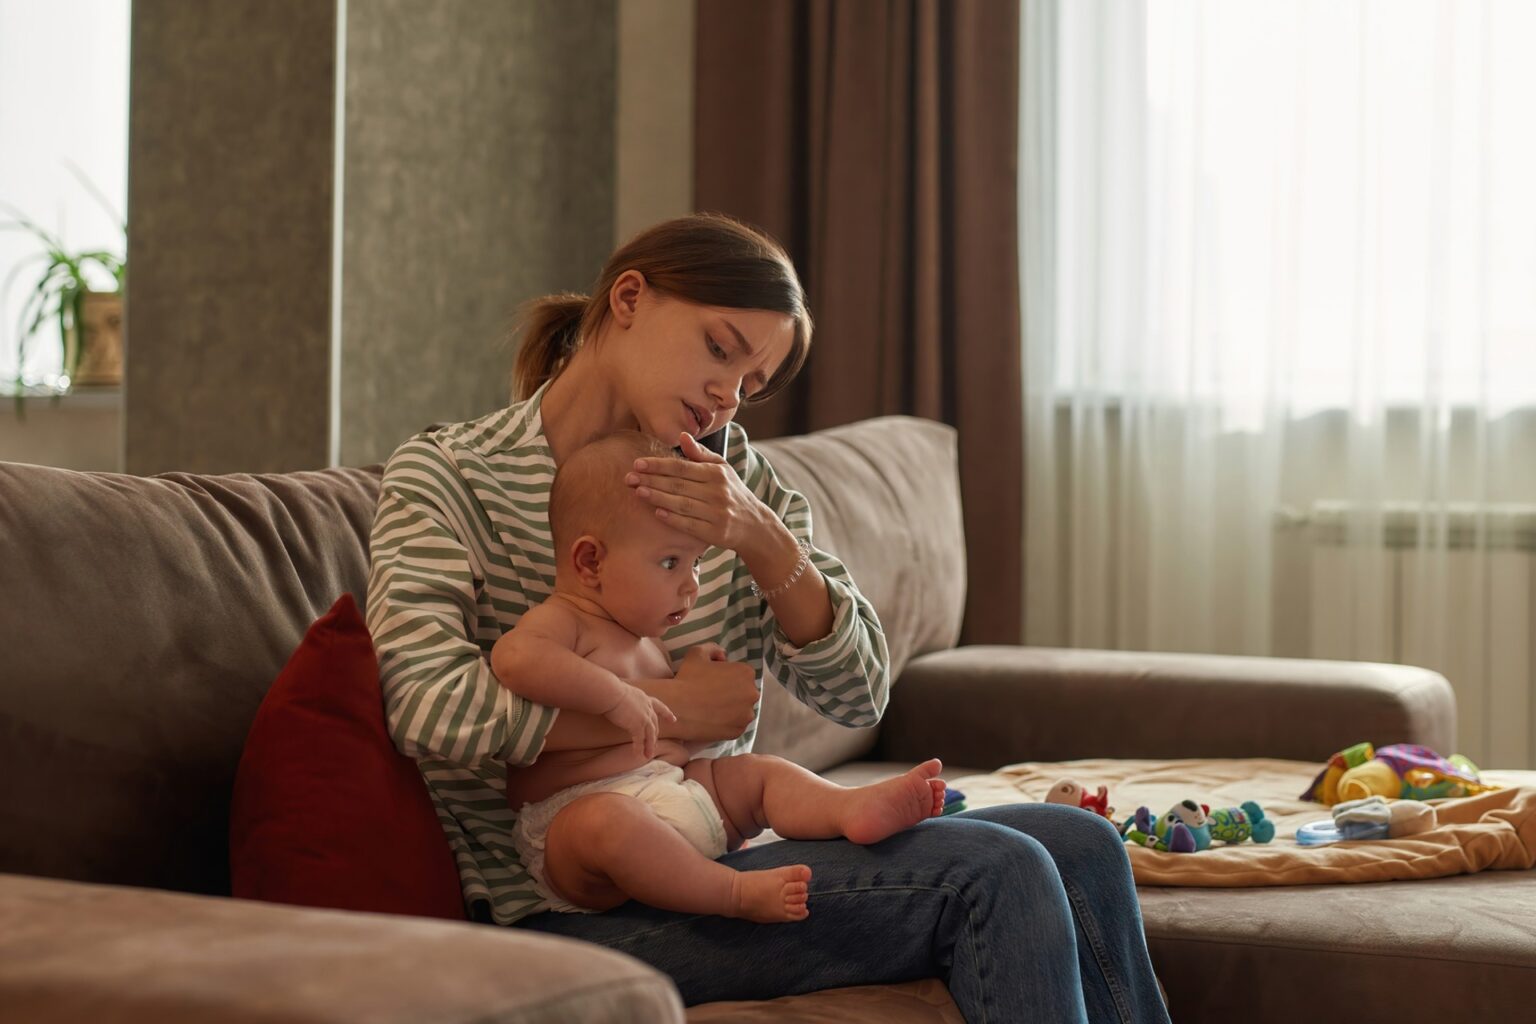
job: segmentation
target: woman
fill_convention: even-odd
[[[423,433],[403,444],[387,464],[371,545],[368,620],[380,661],[387,718],[397,745],[419,763],[456,856],[471,917],[594,941],[645,959],[675,979],[687,1003],[778,996],[834,987],[941,976],[968,1021],[1167,1021],[1147,955],[1127,857],[1115,830],[1099,817],[1057,805],[1024,805],[972,811],[924,823],[871,848],[840,841],[782,842],[737,851],[722,860],[743,871],[803,862],[812,868],[809,920],[781,926],[669,913],[630,903],[598,915],[546,913],[508,839],[516,816],[507,804],[505,772],[533,763],[541,752],[624,742],[603,719],[525,702],[497,683],[486,659],[497,638],[552,590],[554,568],[546,508],[555,465],[581,446],[618,428],[638,429],[680,447],[687,459],[654,461],[626,481],[670,524],[710,543],[694,612],[665,638],[677,671],[675,679],[633,681],[666,702],[679,719],[662,731],[715,756],[749,750],[757,728],[758,674],[775,679],[823,715],[853,727],[878,721],[889,690],[888,653],[878,619],[839,561],[811,545],[811,513],[802,495],[784,489],[733,419],[743,401],[764,399],[784,386],[804,362],[812,330],[801,287],[787,255],[767,237],[724,217],[695,216],[662,223],[611,256],[591,296],[553,296],[534,304],[517,362],[517,404],[480,419]],[[705,643],[721,645],[724,657],[683,656]]]

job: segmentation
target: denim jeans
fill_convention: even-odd
[[[776,842],[727,854],[721,861],[742,871],[803,862],[813,868],[807,921],[770,925],[657,910],[631,902],[601,914],[540,913],[518,921],[518,926],[594,942],[633,955],[672,977],[688,1005],[719,1000],[764,999],[837,987],[941,977],[969,1024],[1097,1022],[1168,1022],[1149,960],[1128,857],[1112,824],[1082,809],[1050,804],[1016,804],[932,819],[867,848],[841,840]]]

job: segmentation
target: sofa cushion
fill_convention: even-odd
[[[1513,1021],[1530,1019],[1536,975],[1536,869],[1398,882],[1257,889],[1141,888],[1139,894],[1152,962],[1167,992],[1173,1020],[1295,1021],[1298,1007],[1324,1020],[1439,1021]]]
[[[457,869],[415,762],[397,752],[386,730],[381,703],[377,661],[370,636],[350,594],[345,594],[310,629],[259,708],[240,761],[231,804],[231,871],[234,896],[310,906],[465,919]]]

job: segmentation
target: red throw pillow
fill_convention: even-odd
[[[264,699],[249,732],[237,773],[231,808],[231,889],[236,897],[320,907],[461,919],[466,917],[455,862],[416,764],[396,750],[385,727],[376,658],[371,637],[349,593],[313,624]]]

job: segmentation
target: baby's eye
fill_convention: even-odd
[[[669,571],[676,568],[679,560],[676,556],[668,556],[661,561],[661,566],[665,569]]]
[[[706,339],[707,345],[711,354],[722,360],[726,358],[726,353],[710,336],[706,335]]]

